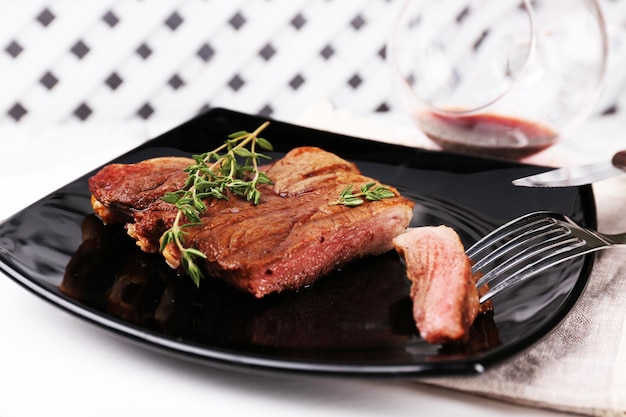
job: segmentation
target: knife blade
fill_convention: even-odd
[[[605,161],[579,166],[559,168],[542,173],[517,179],[512,182],[515,186],[536,187],[564,187],[579,186],[594,183],[626,172],[626,150],[615,153],[611,161]]]

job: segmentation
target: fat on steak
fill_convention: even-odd
[[[413,302],[413,316],[421,337],[430,343],[444,343],[462,342],[468,339],[471,327],[478,313],[489,306],[480,307],[479,294],[475,286],[476,278],[471,272],[471,262],[465,254],[465,250],[457,233],[449,226],[426,226],[412,228],[393,239],[396,250],[405,260],[407,276],[411,282],[410,294]]]
[[[186,228],[185,245],[202,251],[207,257],[202,266],[207,275],[220,278],[237,288],[250,293],[259,298],[271,293],[298,289],[310,284],[322,276],[357,258],[381,254],[393,249],[393,238],[404,232],[411,221],[414,203],[403,197],[391,186],[395,197],[366,203],[356,207],[330,205],[350,183],[357,189],[364,184],[377,181],[361,174],[356,165],[320,148],[300,146],[265,168],[265,173],[274,183],[258,186],[262,196],[258,206],[232,195],[228,200],[211,199],[206,201],[207,209],[202,215],[202,224]],[[123,223],[140,248],[147,252],[157,252],[161,235],[172,225],[176,212],[174,206],[161,200],[164,193],[182,188],[187,174],[182,171],[192,160],[184,158],[157,158],[133,164],[110,164],[89,179],[93,210],[106,223]],[[175,245],[168,245],[163,254],[169,265],[175,268],[180,265],[180,255]]]

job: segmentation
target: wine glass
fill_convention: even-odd
[[[608,50],[605,24],[599,4],[593,0],[406,0],[388,45],[388,53],[399,97],[412,118],[426,135],[442,149],[494,157],[521,159],[545,149],[559,140],[589,115],[600,94],[607,61]]]

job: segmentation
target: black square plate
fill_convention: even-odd
[[[429,374],[474,373],[497,361],[510,357],[549,333],[567,314],[583,291],[593,264],[593,255],[575,259],[545,272],[533,280],[493,299],[494,313],[480,316],[474,325],[470,341],[462,345],[444,346],[425,344],[414,327],[403,264],[394,252],[357,261],[325,277],[316,284],[296,292],[269,296],[259,300],[230,289],[217,280],[205,279],[198,290],[187,277],[180,277],[166,266],[160,256],[141,253],[119,227],[105,227],[92,213],[87,180],[100,167],[54,192],[0,224],[0,267],[12,278],[46,300],[82,318],[143,345],[211,365],[269,371],[378,376],[413,376]],[[542,171],[541,167],[440,152],[432,152],[328,133],[272,120],[264,135],[276,147],[271,156],[275,159],[294,147],[305,145],[319,146],[356,163],[365,174],[398,188],[404,195],[416,202],[412,226],[445,224],[454,227],[468,246],[498,225],[521,214],[537,210],[548,210],[563,213],[584,225],[595,227],[596,216],[591,186],[557,189],[514,188],[510,180]],[[230,132],[255,129],[264,119],[223,109],[213,109],[117,158],[114,162],[134,162],[152,157],[201,153],[219,146]]]

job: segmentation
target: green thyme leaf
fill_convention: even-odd
[[[329,203],[329,205],[344,205],[350,207],[354,207],[363,204],[365,200],[374,201],[378,201],[382,199],[395,197],[395,194],[387,186],[381,185],[377,185],[374,181],[361,186],[359,192],[355,193],[353,185],[348,185],[341,191],[338,199]]]
[[[234,151],[237,156],[244,157],[251,157],[252,155],[252,154],[248,149],[244,148],[238,148],[234,150]]]
[[[264,138],[257,138],[257,143],[259,147],[263,149],[268,151],[272,151],[273,149],[273,147],[269,141]]]
[[[178,211],[173,224],[160,238],[160,251],[163,252],[168,245],[174,244],[180,252],[182,267],[198,286],[203,275],[201,269],[196,263],[197,258],[206,258],[205,254],[194,248],[184,247],[185,235],[184,228],[202,224],[201,215],[207,208],[204,201],[209,198],[228,199],[226,190],[256,204],[260,204],[261,194],[257,188],[257,184],[272,184],[271,180],[259,168],[259,160],[272,158],[255,151],[256,146],[262,149],[271,151],[273,147],[267,140],[257,136],[270,124],[266,121],[253,132],[241,131],[231,133],[223,144],[212,151],[192,156],[195,163],[183,169],[188,175],[181,190],[166,193],[161,199],[175,206]],[[242,165],[237,158],[246,159]],[[188,222],[183,224],[183,218]]]

